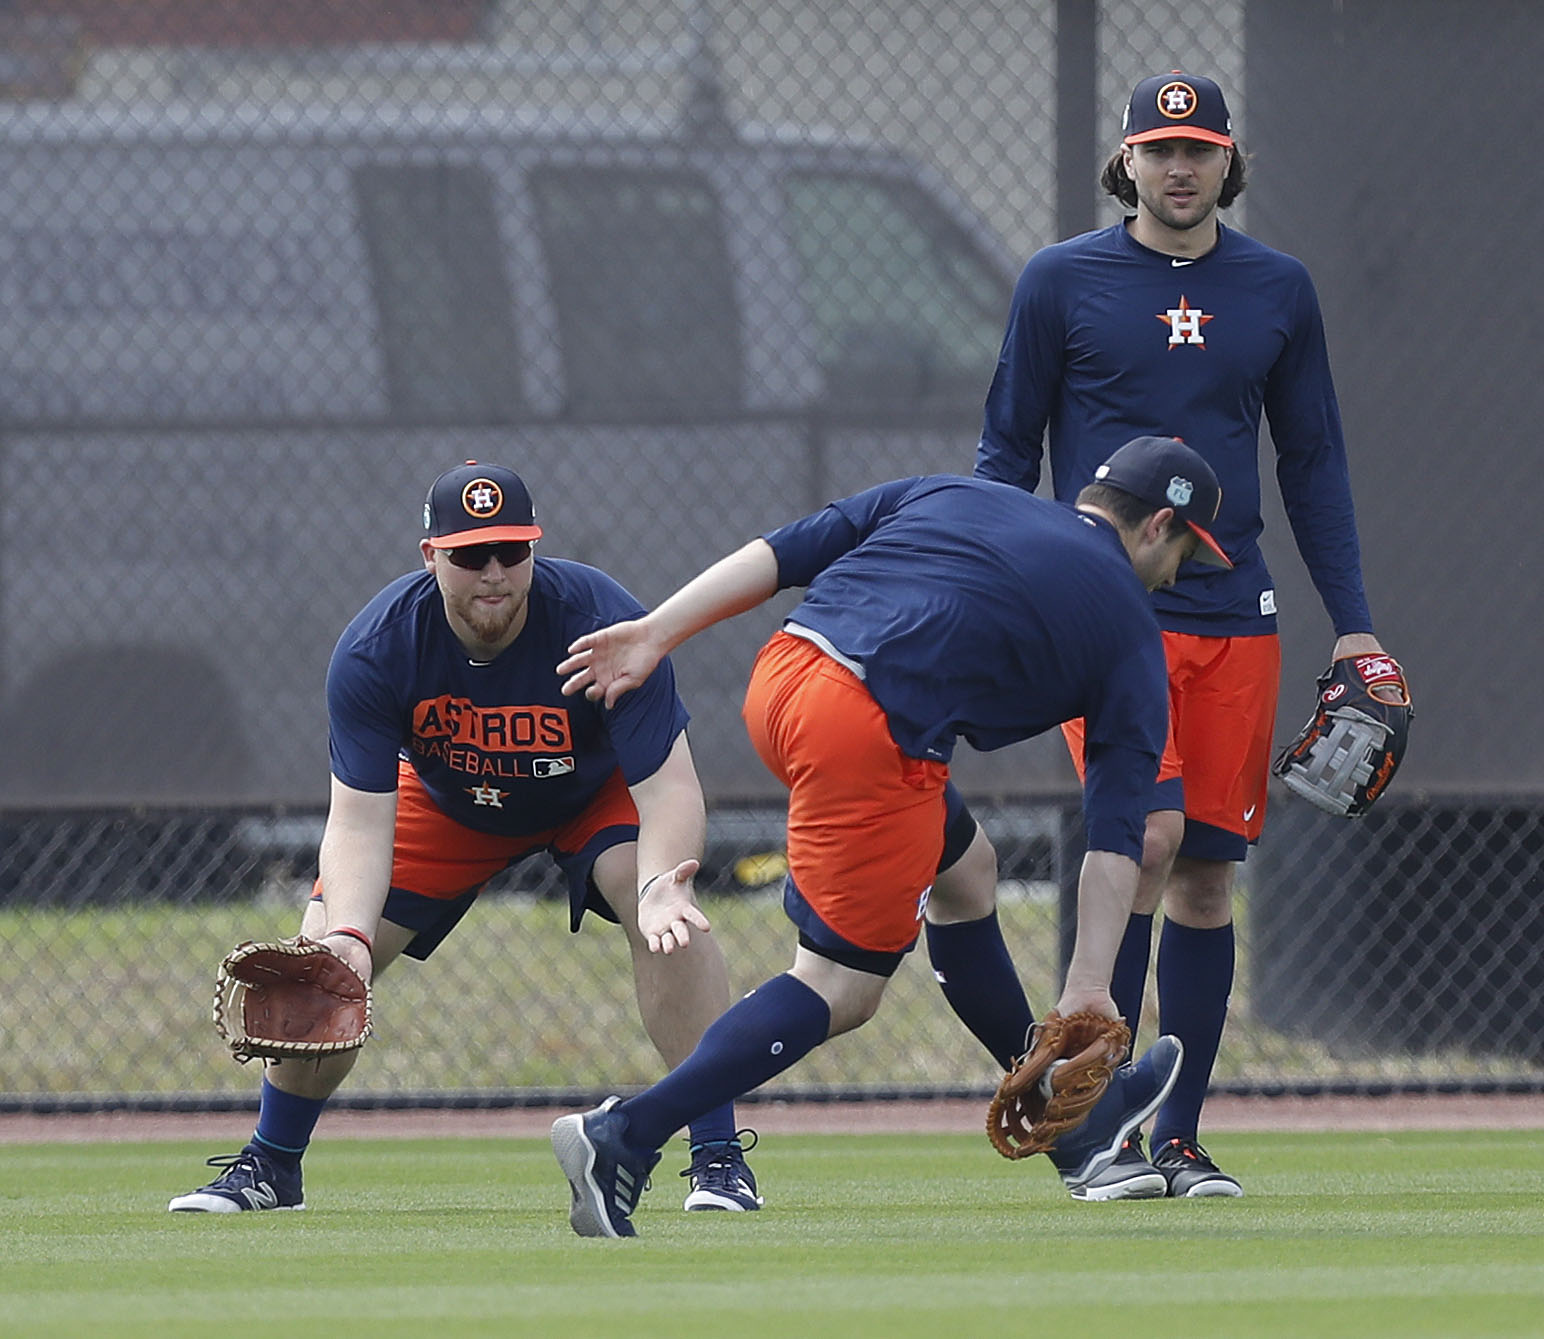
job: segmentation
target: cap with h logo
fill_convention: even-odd
[[[1122,122],[1123,144],[1131,145],[1172,138],[1188,138],[1233,147],[1231,118],[1221,88],[1210,78],[1174,72],[1145,79],[1136,86],[1127,105]]]
[[[1215,522],[1223,492],[1214,472],[1202,457],[1178,438],[1149,436],[1128,441],[1094,472],[1094,481],[1128,493],[1156,509],[1172,508],[1201,540],[1192,559],[1205,565],[1228,569],[1234,566],[1207,528]]]
[[[425,501],[423,515],[425,534],[433,548],[448,549],[485,543],[536,540],[543,532],[536,523],[534,505],[526,485],[514,471],[502,466],[469,461],[440,475],[432,484]]]

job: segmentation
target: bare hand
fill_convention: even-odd
[[[372,980],[373,970],[373,960],[371,952],[363,943],[353,936],[334,933],[322,935],[321,942],[325,948],[352,967],[367,984]]]
[[[589,701],[603,699],[606,706],[611,708],[621,696],[642,684],[664,656],[664,649],[655,645],[646,619],[639,619],[614,625],[580,637],[569,646],[569,657],[556,666],[556,674],[567,677],[561,688],[563,695],[572,695],[582,690]]]
[[[1069,984],[1054,1007],[1056,1012],[1065,1017],[1080,1012],[1089,1012],[1105,1018],[1121,1018],[1108,989],[1083,988]]]
[[[650,951],[668,954],[689,947],[692,927],[704,932],[711,932],[711,924],[695,902],[692,880],[701,865],[696,859],[689,859],[651,881],[638,905],[638,924]]]

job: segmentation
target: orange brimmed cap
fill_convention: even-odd
[[[1234,566],[1210,530],[1220,510],[1222,489],[1213,469],[1199,454],[1178,438],[1147,436],[1129,441],[1096,469],[1093,480],[1128,493],[1157,510],[1172,508],[1200,540],[1192,561],[1227,570]]]
[[[1172,138],[1190,138],[1233,148],[1231,117],[1220,87],[1211,79],[1173,71],[1167,74],[1149,77],[1137,85],[1130,98],[1122,122],[1123,144],[1130,145]]]
[[[543,533],[535,521],[534,505],[526,485],[514,471],[503,466],[469,461],[440,475],[431,486],[424,504],[423,521],[426,538],[435,549],[450,549],[486,543],[535,540]]]

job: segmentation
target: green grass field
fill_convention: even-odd
[[[122,1339],[268,1331],[279,1335],[339,1332],[438,1339],[472,1336],[943,1336],[1255,1337],[1530,1336],[1544,1335],[1544,1151],[1534,1133],[1217,1135],[1208,1146],[1249,1187],[1246,1199],[1091,1205],[1070,1202],[1043,1158],[1011,1165],[969,1136],[776,1136],[753,1157],[769,1203],[759,1215],[682,1214],[676,1150],[668,1152],[636,1217],[637,1241],[580,1241],[566,1225],[567,1189],[544,1140],[320,1141],[308,1159],[308,1210],[300,1214],[168,1215],[165,1199],[198,1183],[209,1147],[174,1144],[8,1146],[0,1153],[0,1333],[9,1337],[107,1335]]]

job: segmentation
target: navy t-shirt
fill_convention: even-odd
[[[526,835],[551,829],[579,815],[618,766],[629,786],[650,777],[661,766],[688,720],[667,658],[642,685],[608,709],[581,696],[564,697],[555,668],[577,636],[644,613],[637,601],[605,573],[576,562],[536,557],[526,624],[515,641],[490,663],[473,662],[449,625],[434,577],[426,571],[407,575],[386,586],[349,624],[332,655],[327,681],[331,770],[345,784],[370,793],[396,790],[398,755],[408,758],[439,808],[467,827],[498,835]]]
[[[996,750],[1081,716],[1087,719],[1087,775],[1084,798],[1089,846],[1138,858],[1168,724],[1167,675],[1159,630],[1149,599],[1112,525],[1010,486],[956,475],[898,480],[839,501],[764,536],[777,555],[780,587],[808,587],[788,620],[816,633],[861,670],[898,747],[911,757],[947,761],[959,737],[982,751]]]
[[[975,474],[1032,490],[1038,485],[1046,428],[1055,496],[1070,503],[1104,460],[1133,437],[1151,435],[1179,436],[1210,463],[1222,484],[1222,503],[1212,532],[1235,565],[1231,572],[1187,562],[1176,586],[1152,596],[1162,627],[1174,631],[1220,636],[1265,634],[1275,630],[1275,590],[1258,545],[1262,522],[1259,433],[1262,411],[1269,421],[1281,494],[1300,551],[1338,635],[1370,630],[1345,450],[1318,299],[1302,263],[1226,226],[1212,252],[1190,261],[1144,248],[1119,224],[1044,248],[1029,260],[1015,288],[1005,338],[986,404]]]

